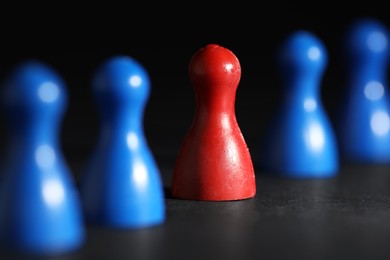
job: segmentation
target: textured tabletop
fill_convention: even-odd
[[[289,180],[272,178],[257,172],[257,195],[252,199],[230,202],[206,202],[179,200],[169,197],[169,187],[170,169],[162,169],[166,185],[167,220],[164,224],[156,227],[139,230],[117,230],[89,227],[87,242],[81,250],[73,254],[47,258],[51,259],[270,259],[387,259],[390,255],[388,243],[390,236],[390,168],[386,166],[343,166],[338,177],[325,180]]]

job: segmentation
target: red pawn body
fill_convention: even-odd
[[[255,175],[251,156],[236,119],[235,108],[236,91],[241,77],[241,67],[238,59],[230,50],[215,44],[210,44],[196,52],[189,63],[189,76],[195,90],[196,98],[196,111],[195,118],[191,127],[181,146],[177,159],[172,178],[172,196],[183,199],[213,201],[239,200],[254,197],[256,193]]]

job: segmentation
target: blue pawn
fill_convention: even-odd
[[[85,232],[80,201],[71,174],[60,149],[59,130],[61,121],[67,105],[67,95],[65,86],[60,77],[49,67],[38,62],[33,61],[20,64],[6,80],[2,90],[2,103],[9,128],[9,144],[1,173],[2,179],[0,190],[0,237],[5,246],[25,253],[50,254],[65,253],[78,249],[85,241]]]
[[[336,127],[341,157],[347,161],[367,163],[390,163],[390,115],[389,98],[387,90],[387,65],[389,61],[388,32],[384,25],[377,21],[370,19],[363,19],[357,21],[351,25],[346,35],[344,48],[347,68],[348,67],[345,94],[341,99],[341,103],[337,113],[338,117]]]
[[[281,47],[277,60],[281,72],[283,97],[276,114],[265,133],[264,140],[261,147],[261,165],[268,173],[281,176],[296,178],[322,178],[336,176],[339,167],[337,146],[332,127],[324,109],[320,97],[320,83],[327,64],[327,53],[325,47],[317,37],[306,31],[297,31],[288,37]]]
[[[89,223],[111,227],[124,228],[140,228],[161,224],[165,219],[165,209],[163,187],[159,170],[147,143],[143,128],[143,115],[145,106],[150,93],[150,83],[147,73],[141,65],[131,57],[112,57],[100,66],[93,80],[93,94],[98,105],[101,118],[101,130],[97,146],[89,162],[81,187],[82,196],[86,217]]]

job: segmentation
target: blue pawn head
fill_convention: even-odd
[[[368,19],[361,19],[351,24],[346,35],[345,44],[346,44],[345,48],[346,54],[350,60],[352,64],[364,64],[373,62],[376,64],[387,61],[389,57],[389,51],[388,44],[389,34],[387,29],[385,25],[374,19],[366,18]]]
[[[95,75],[93,82],[93,88],[96,100],[101,107],[102,115],[111,114],[116,110],[131,106],[134,109],[138,108],[142,110],[145,105],[150,93],[150,84],[148,75],[144,68],[135,60],[126,56],[118,56],[110,59],[103,63]]]
[[[48,66],[42,63],[35,61],[30,61],[22,64],[13,72],[5,83],[3,91],[2,102],[13,131],[18,129],[20,125],[31,124],[40,124],[45,121],[54,124],[61,118],[66,108],[67,102],[67,95],[61,78]]]
[[[277,58],[277,62],[284,78],[284,85],[291,86],[291,80],[296,80],[300,81],[306,79],[318,79],[323,73],[327,64],[327,53],[325,48],[320,40],[316,36],[309,32],[305,31],[297,31],[290,35],[281,47],[279,54]]]

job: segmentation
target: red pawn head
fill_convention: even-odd
[[[205,47],[200,49],[192,58],[189,65],[189,76],[194,86],[199,87],[216,86],[220,86],[225,88],[228,86],[232,86],[236,89],[240,80],[241,74],[241,68],[238,58],[229,50],[216,44],[210,44]]]

